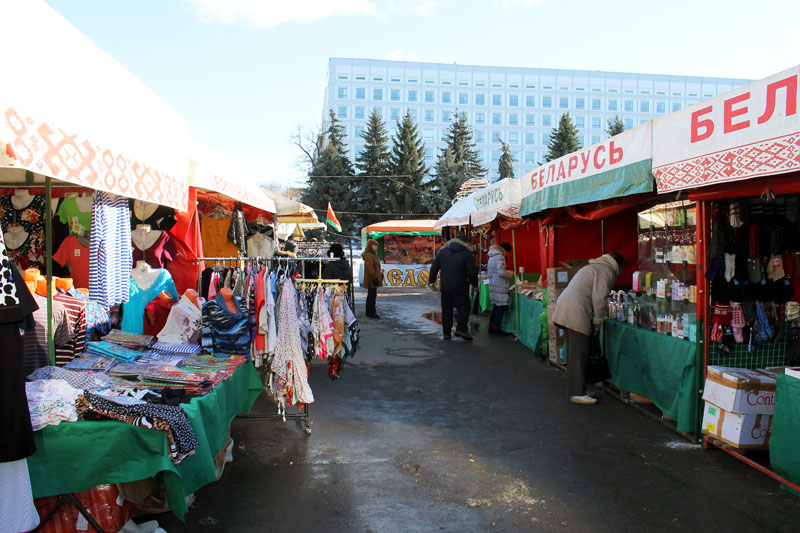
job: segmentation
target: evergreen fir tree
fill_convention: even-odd
[[[308,185],[302,196],[302,202],[314,208],[320,220],[325,220],[327,205],[329,201],[336,212],[356,211],[352,189],[353,167],[347,155],[344,128],[336,117],[335,112],[330,110],[330,126],[325,133],[326,139],[326,144],[308,176]],[[353,217],[348,215],[339,217],[343,233],[348,234],[354,232],[355,228]]]
[[[464,177],[464,181],[474,178],[484,178],[489,171],[482,166],[480,153],[475,146],[472,129],[467,121],[466,114],[462,112],[456,112],[454,119],[446,135],[445,139],[447,146],[451,149],[454,160],[457,164],[463,164],[467,173]]]
[[[446,147],[441,149],[435,168],[435,176],[430,185],[440,198],[437,203],[438,211],[442,212],[449,208],[455,195],[462,183],[474,178],[483,178],[489,171],[481,165],[481,156],[475,146],[472,129],[467,121],[466,114],[457,112],[445,137]]]
[[[399,213],[395,218],[414,218],[404,214],[428,212],[428,203],[425,192],[428,188],[423,182],[428,170],[424,162],[425,152],[425,147],[419,135],[417,124],[413,121],[408,111],[397,125],[397,132],[393,142],[392,154],[390,160],[391,173],[394,177],[389,181],[391,185],[387,187],[390,192],[387,196],[389,201],[387,212]]]
[[[614,119],[608,119],[607,123],[608,125],[608,129],[604,131],[607,133],[610,138],[621,133],[625,131],[625,127],[623,122],[617,114]]]
[[[545,156],[545,161],[548,162],[559,158],[569,153],[575,152],[581,148],[578,138],[578,131],[571,119],[569,113],[563,113],[560,119],[558,128],[552,130],[548,147],[548,152]]]
[[[498,169],[499,176],[498,180],[509,178],[515,178],[513,167],[514,158],[511,153],[509,144],[504,142],[501,139],[501,155],[499,160]]]
[[[385,125],[380,116],[373,110],[368,120],[366,128],[361,136],[365,143],[363,148],[356,158],[356,167],[360,173],[356,181],[358,212],[379,213],[391,213],[391,203],[387,201],[391,193],[391,180],[381,177],[393,174],[390,165],[391,153],[388,143],[389,139]],[[360,227],[393,217],[387,215],[359,215]]]
[[[433,203],[437,211],[443,213],[451,206],[462,184],[466,180],[464,177],[466,170],[464,162],[457,162],[450,146],[447,146],[439,155],[434,167],[434,171],[435,179],[431,182],[435,187],[436,201]]]

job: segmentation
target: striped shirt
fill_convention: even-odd
[[[128,301],[130,272],[132,268],[132,247],[129,204],[126,198],[102,191],[95,191],[93,201],[92,230],[90,246],[90,260],[89,283],[90,299],[97,302],[105,308]]]
[[[69,341],[62,347],[56,347],[55,351],[56,365],[63,366],[84,352],[85,345],[86,323],[86,307],[85,303],[78,299],[70,296],[64,293],[58,292],[53,296],[53,300],[61,303],[65,307],[68,319],[72,325],[73,334]]]
[[[34,298],[39,308],[33,313],[34,325],[32,329],[25,331],[24,340],[24,368],[26,376],[41,367],[49,365],[47,325],[47,299],[35,293]],[[54,339],[55,346],[62,347],[73,337],[72,325],[68,318],[66,309],[61,302],[53,301],[52,310],[53,315]]]

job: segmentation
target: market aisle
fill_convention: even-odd
[[[562,372],[531,358],[530,351],[506,338],[491,338],[481,331],[473,344],[441,340],[440,327],[421,316],[438,308],[438,299],[427,291],[386,294],[377,301],[381,321],[362,320],[362,344],[355,361],[347,366],[338,382],[330,382],[322,365],[314,365],[311,382],[317,402],[311,407],[313,435],[307,437],[295,423],[240,419],[233,423],[234,462],[228,465],[221,480],[200,490],[184,524],[168,514],[157,517],[166,531],[439,531],[650,531],[673,530],[787,531],[800,529],[800,501],[780,491],[776,482],[720,452],[705,452],[606,395],[593,407],[576,406],[566,401],[566,379]],[[261,398],[254,409],[266,413],[272,408]]]

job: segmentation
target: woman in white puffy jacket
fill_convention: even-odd
[[[488,252],[488,259],[487,268],[489,276],[489,289],[490,299],[493,304],[489,320],[489,334],[496,335],[502,334],[501,326],[504,314],[509,306],[509,279],[513,277],[514,273],[510,270],[506,270],[506,254],[511,251],[511,245],[505,242],[499,245],[495,245],[491,246]]]

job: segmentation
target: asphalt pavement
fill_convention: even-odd
[[[426,290],[381,290],[378,302],[379,320],[364,318],[363,292],[357,294],[362,337],[359,350],[336,381],[329,380],[324,363],[313,364],[310,383],[317,401],[311,406],[311,436],[298,422],[240,418],[233,422],[234,455],[220,480],[198,491],[184,524],[169,513],[156,517],[167,532],[356,531],[615,531],[800,531],[800,500],[781,490],[777,482],[718,450],[705,450],[602,392],[596,406],[569,404],[565,372],[534,358],[529,350],[509,337],[488,337],[484,317],[475,317],[475,342],[441,340],[441,327],[427,317],[438,309],[438,296]],[[262,394],[252,412],[274,413],[272,401]]]

